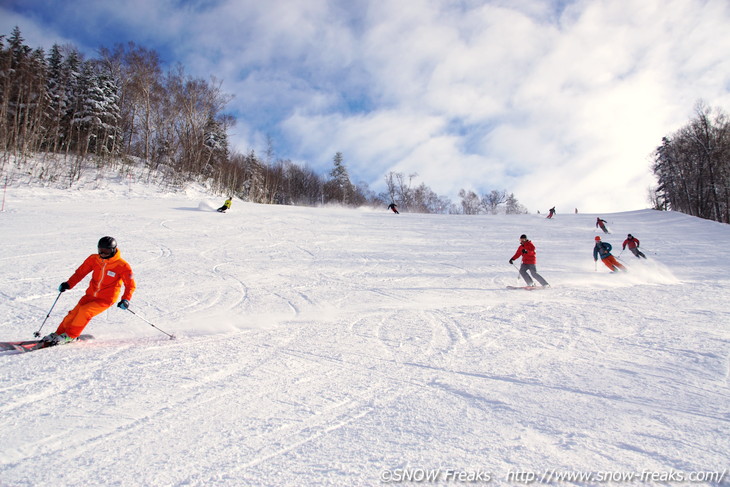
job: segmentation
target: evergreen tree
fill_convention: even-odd
[[[62,121],[67,110],[68,102],[66,90],[67,81],[63,64],[63,56],[59,44],[54,44],[51,49],[48,60],[48,71],[47,84],[48,104],[46,112],[47,127],[45,145],[45,149],[55,153],[60,147],[62,136]]]
[[[204,129],[204,144],[209,153],[209,163],[215,165],[222,163],[228,159],[228,141],[226,132],[222,122],[218,121],[210,114]]]
[[[518,201],[514,194],[515,193],[510,193],[507,197],[505,203],[506,214],[522,214],[527,212],[527,209],[522,205]]]
[[[241,163],[244,171],[243,176],[244,180],[242,186],[243,196],[252,202],[258,203],[262,203],[265,198],[264,170],[263,165],[259,160],[254,151],[252,149],[245,157]]]
[[[120,90],[113,75],[99,63],[95,63],[96,73],[93,84],[94,88],[92,99],[94,103],[94,112],[100,123],[98,127],[97,138],[98,143],[97,154],[110,155],[117,155],[120,149],[121,129],[121,111],[119,103],[120,97]]]
[[[333,159],[334,166],[330,173],[331,180],[329,186],[331,190],[333,199],[336,199],[343,204],[347,204],[351,197],[353,192],[353,188],[348,171],[344,163],[343,153],[337,152]]]
[[[98,128],[101,124],[101,120],[98,118],[97,113],[99,108],[98,103],[100,96],[96,78],[92,68],[91,62],[84,62],[80,67],[80,72],[77,80],[75,105],[71,117],[71,124],[77,136],[76,143],[76,147],[82,156],[95,151],[96,140]]]
[[[63,114],[61,130],[63,139],[63,148],[67,154],[72,150],[78,150],[78,140],[73,122],[76,113],[82,103],[80,82],[82,59],[80,53],[75,49],[71,49],[66,56],[63,62],[63,79],[65,80],[64,91],[64,98],[66,101],[65,113]]]
[[[24,42],[20,29],[16,26],[8,39],[8,67],[4,74],[8,82],[7,89],[3,91],[4,130],[3,131],[6,147],[22,150],[22,135],[24,115],[23,109],[26,105],[30,97],[29,88],[27,84],[28,66],[28,60],[31,50]]]

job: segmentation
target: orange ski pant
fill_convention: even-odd
[[[68,313],[56,330],[57,334],[65,333],[72,338],[77,338],[83,331],[92,318],[109,308],[114,303],[101,302],[87,296],[83,296],[76,306]]]
[[[602,261],[609,269],[613,271],[618,269],[625,270],[625,268],[622,264],[618,262],[614,256],[610,255],[604,259],[602,259]]]

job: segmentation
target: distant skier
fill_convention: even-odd
[[[92,254],[83,262],[68,280],[60,284],[58,289],[61,293],[73,288],[91,272],[91,279],[85,294],[62,321],[55,332],[45,336],[42,340],[52,346],[71,342],[79,336],[93,317],[101,313],[113,305],[120,293],[122,284],[124,285],[124,292],[117,306],[125,311],[129,306],[129,302],[136,288],[131,266],[122,258],[115,239],[106,235],[98,241],[98,254]]]
[[[388,209],[392,210],[395,214],[399,214],[399,212],[395,203],[391,203],[388,207]]]
[[[627,238],[623,243],[622,248],[624,251],[628,245],[629,250],[638,258],[642,258],[646,259],[646,256],[639,249],[640,242],[639,239],[634,237],[628,233]]]
[[[600,227],[603,232],[608,234],[609,232],[606,226],[607,221],[604,220],[599,217],[596,221],[596,227],[598,228]]]
[[[552,207],[549,211],[549,213],[546,218],[551,219],[555,214],[555,207]]]
[[[620,263],[616,259],[611,253],[612,247],[610,243],[606,242],[602,242],[600,236],[595,236],[595,244],[593,252],[594,262],[600,257],[604,265],[605,265],[613,272],[618,272],[619,270],[626,271],[626,268]]]
[[[232,202],[232,196],[228,198],[221,207],[216,210],[219,212],[225,213],[229,208],[230,209]]]
[[[520,236],[520,245],[514,255],[509,261],[510,265],[514,265],[514,260],[522,257],[522,263],[519,270],[520,275],[525,281],[528,286],[534,286],[533,278],[539,282],[544,287],[549,287],[549,284],[537,273],[536,264],[536,250],[534,245],[524,234]],[[528,270],[532,277],[532,279],[528,274]]]

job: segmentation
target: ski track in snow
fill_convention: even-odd
[[[730,264],[717,255],[717,245],[730,237],[730,227],[677,214],[647,210],[607,215],[613,234],[603,236],[619,255],[625,233],[637,234],[650,260],[640,261],[626,251],[620,257],[631,269],[627,275],[612,275],[592,260],[595,215],[448,216],[330,208],[301,208],[235,203],[227,214],[215,213],[216,200],[200,192],[172,195],[125,187],[73,193],[49,189],[12,189],[0,221],[0,339],[27,339],[39,327],[57,294],[56,288],[93,250],[99,236],[114,235],[139,284],[131,309],[178,338],[171,340],[131,314],[112,307],[86,327],[96,340],[25,354],[0,354],[0,485],[228,486],[380,485],[382,471],[412,468],[491,472],[493,485],[513,485],[509,472],[564,472],[721,471],[730,466],[730,311]],[[519,283],[516,269],[507,263],[525,232],[538,247],[538,270],[553,287],[540,293],[505,289]],[[87,280],[61,297],[44,328],[49,333],[84,292]]]

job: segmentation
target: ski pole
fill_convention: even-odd
[[[519,268],[517,268],[517,266],[513,263],[510,264],[517,269],[518,272],[517,279],[519,281],[521,277],[519,273]]]
[[[53,304],[47,314],[42,324],[38,330],[32,334],[36,337],[40,337],[40,332],[50,315],[61,295],[63,291],[60,291]]]
[[[172,339],[176,339],[175,335],[172,335],[162,330],[146,319],[136,313],[132,310],[128,308],[127,307],[127,311],[128,311],[151,326],[159,331],[163,333]]]

